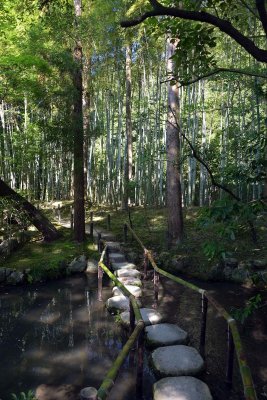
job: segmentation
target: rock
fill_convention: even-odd
[[[224,267],[222,264],[216,264],[216,265],[212,267],[209,273],[209,278],[212,280],[222,280],[224,279],[224,275],[223,271]]]
[[[247,269],[243,269],[240,268],[233,270],[231,276],[231,280],[235,282],[242,283],[243,283],[248,280],[250,275],[248,270]]]
[[[14,271],[6,278],[6,282],[9,284],[15,285],[23,282],[25,277],[24,273],[19,271]]]
[[[160,323],[161,322],[163,318],[161,314],[153,309],[145,308],[141,308],[140,310],[142,318],[146,326]],[[123,312],[121,315],[121,323],[124,325],[128,326],[130,322],[129,316],[129,312]]]
[[[252,265],[251,261],[240,261],[238,264],[238,269],[245,269],[250,270],[252,267]]]
[[[6,277],[7,277],[11,275],[15,270],[8,268],[5,269]]]
[[[204,367],[204,362],[202,358],[195,348],[183,345],[173,345],[175,346],[160,347],[152,352],[152,364],[154,369],[158,375],[163,377],[168,376],[179,376],[196,375],[203,371]]]
[[[87,267],[85,272],[88,273],[97,274],[98,272],[98,262],[92,259],[91,259],[87,261]]]
[[[128,285],[137,286],[141,287],[142,285],[142,283],[140,279],[132,277],[122,277],[117,279],[124,285]]]
[[[109,256],[110,262],[113,263],[118,263],[125,262],[126,260],[124,255],[120,253],[110,253]]]
[[[181,377],[174,377],[164,378],[160,380],[153,385],[153,396],[154,400],[212,400],[212,396],[208,387],[205,383],[196,378],[187,376],[183,376]]]
[[[225,258],[224,261],[225,267],[226,267],[233,268],[231,269],[237,268],[238,264],[238,260],[235,258]]]
[[[124,262],[112,262],[112,267],[114,271],[116,271],[122,269],[131,269],[136,270],[136,265],[132,263],[130,263],[126,261]]]
[[[267,283],[267,271],[262,271],[261,273],[261,277],[264,282]]]
[[[93,387],[86,387],[80,391],[80,399],[83,400],[97,400],[97,389],[96,389]]]
[[[68,269],[67,267],[68,272],[73,273],[78,272],[82,272],[86,269],[87,265],[86,257],[83,255],[78,257],[77,257],[69,264]]]
[[[258,270],[265,269],[267,266],[267,260],[262,259],[264,260],[257,259],[259,260],[252,260],[251,262],[254,269],[260,269]]]
[[[134,269],[122,268],[123,269],[118,269],[115,273],[116,276],[120,278],[126,277],[129,278],[140,278],[141,274],[138,270]]]
[[[142,291],[139,286],[125,285],[125,287],[130,293],[136,297],[141,297],[142,295]],[[112,291],[114,295],[114,296],[118,296],[123,295],[123,293],[121,289],[119,287],[115,286]]]
[[[188,264],[185,259],[180,259],[176,257],[175,257],[171,259],[170,263],[171,267],[177,271],[178,272],[182,272],[186,269]]]
[[[224,276],[226,280],[231,280],[232,277],[232,273],[233,271],[231,267],[225,267],[223,271]]]
[[[4,268],[0,268],[0,283],[4,282],[6,279],[6,269]]]
[[[159,324],[149,326],[145,328],[146,342],[149,347],[153,347],[166,346],[180,344],[186,344],[188,341],[188,334],[184,330],[180,328],[176,325],[167,323]]]
[[[122,295],[117,295],[107,300],[106,305],[107,309],[111,312],[124,311],[126,310],[129,311],[129,300],[126,296]]]
[[[131,251],[127,253],[127,259],[132,262],[134,263],[139,261],[139,255],[136,253],[132,251]]]

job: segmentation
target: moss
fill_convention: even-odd
[[[32,240],[13,254],[6,260],[4,265],[6,268],[10,268],[22,271],[31,270],[31,271],[28,275],[28,281],[33,282],[43,280],[44,278],[49,279],[56,278],[62,275],[65,271],[66,265],[76,257],[84,253],[88,257],[98,260],[99,259],[99,255],[96,249],[96,246],[91,239],[82,244],[78,244],[72,240],[72,234],[68,228],[59,228],[62,233],[62,237],[55,241],[48,243],[38,240],[38,234],[32,237]]]

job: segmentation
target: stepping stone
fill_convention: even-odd
[[[170,376],[185,376],[190,375],[194,376],[204,370],[204,361],[198,352],[195,348],[183,345],[172,345],[174,346],[160,347],[152,352],[152,365],[155,371],[158,375],[163,377]]]
[[[115,274],[117,277],[121,278],[125,277],[129,278],[131,277],[136,278],[140,278],[141,274],[137,269],[133,269],[123,268],[122,269],[118,269]]]
[[[188,334],[184,330],[180,328],[176,325],[167,323],[162,323],[164,324],[159,324],[146,327],[145,330],[146,338],[146,342],[149,347],[170,346],[170,345],[185,344],[188,342]]]
[[[205,383],[200,380],[193,377],[187,376],[180,377],[174,377],[164,378],[160,380],[153,385],[153,399],[156,400],[212,400],[212,396],[208,387]]]
[[[142,291],[139,286],[125,285],[125,287],[130,293],[136,297],[141,297],[142,295]],[[114,295],[114,296],[118,296],[123,295],[123,293],[121,289],[119,287],[115,286],[112,291]]]
[[[140,279],[132,277],[122,277],[117,279],[124,285],[130,285],[137,286],[141,287],[142,285],[142,283]]]
[[[127,310],[129,311],[129,300],[126,296],[122,295],[116,295],[118,296],[113,296],[113,297],[108,299],[106,303],[106,305],[107,309],[111,312],[115,312],[119,311],[119,312]]]
[[[132,263],[130,263],[126,261],[122,262],[112,262],[112,267],[114,271],[116,271],[122,269],[131,269],[135,270],[136,269],[136,265]]]
[[[108,241],[104,244],[106,244],[107,247],[108,245],[108,249],[112,252],[114,250],[118,251],[119,249],[120,251],[121,246],[120,248],[120,243],[118,242]]]
[[[161,314],[155,310],[153,309],[145,308],[141,308],[140,310],[142,318],[146,326],[148,325],[157,324],[161,322],[163,318]],[[124,325],[129,326],[130,323],[129,312],[126,311],[121,314],[121,323]]]
[[[120,253],[111,253],[110,252],[109,257],[111,263],[116,263],[125,262],[126,260],[124,255]]]
[[[109,311],[113,313],[127,311],[129,311],[129,299],[127,296],[121,295],[116,295],[118,296],[114,296],[106,301],[106,306],[108,310]],[[140,308],[141,304],[140,300],[137,300],[138,305]]]

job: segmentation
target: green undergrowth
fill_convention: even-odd
[[[50,243],[44,242],[41,240],[39,234],[33,235],[31,241],[26,244],[15,252],[5,261],[4,266],[7,268],[11,268],[19,271],[32,270],[28,275],[28,280],[31,282],[42,280],[42,278],[56,278],[62,275],[62,273],[66,268],[67,263],[71,262],[76,257],[84,254],[88,257],[98,260],[99,259],[99,255],[96,249],[96,245],[89,238],[84,244],[79,244],[73,241],[72,234],[68,228],[58,227],[58,228],[62,234],[61,238]]]
[[[177,259],[184,272],[197,277],[204,279],[208,278],[208,273],[213,266],[222,261],[223,257],[234,257],[239,261],[255,259],[267,259],[267,218],[266,214],[260,215],[255,219],[254,224],[257,232],[258,240],[256,244],[253,242],[249,226],[241,222],[235,232],[235,236],[227,235],[222,236],[221,233],[225,228],[223,223],[215,223],[204,225],[200,223],[203,210],[197,207],[184,210],[185,235],[182,244],[174,246],[172,249],[168,249],[166,232],[167,228],[166,223],[166,209],[149,209],[141,207],[136,207],[130,209],[130,215],[134,230],[147,248],[153,250],[157,262],[160,267],[173,273],[177,273],[177,269],[172,264],[170,260]],[[124,211],[111,211],[106,210],[100,218],[96,212],[97,224],[107,230],[107,214],[109,213],[111,217],[111,231],[117,236],[118,240],[123,241],[123,227],[124,221],[129,222],[129,214]],[[137,252],[142,253],[140,245],[132,238],[129,232],[127,246]]]

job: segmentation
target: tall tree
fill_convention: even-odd
[[[74,135],[73,140],[74,146],[73,150],[74,160],[74,239],[80,242],[85,241],[85,207],[84,198],[85,194],[84,181],[84,145],[83,122],[83,65],[82,56],[83,58],[82,46],[79,33],[79,20],[82,14],[82,4],[81,0],[74,0],[74,4],[77,32],[73,56],[75,65],[73,75],[73,83],[75,88],[73,114],[73,133]]]
[[[177,244],[181,242],[183,235],[182,195],[181,186],[180,161],[180,141],[179,110],[179,90],[177,82],[173,85],[171,80],[168,84],[168,116],[166,128],[166,140],[167,162],[166,184],[167,186],[167,212],[168,240],[170,244]],[[167,64],[167,69],[169,80],[174,76],[174,65],[173,56],[176,47],[177,41],[169,38],[167,42],[168,49],[167,54],[168,59]]]

